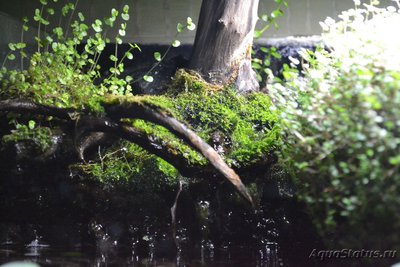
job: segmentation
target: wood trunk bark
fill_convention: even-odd
[[[189,67],[199,72],[205,80],[211,83],[220,85],[235,84],[240,93],[258,90],[259,86],[254,72],[251,67],[251,50],[253,39],[255,25],[258,19],[257,13],[259,0],[203,0],[196,35],[195,41]]]

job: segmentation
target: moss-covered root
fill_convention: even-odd
[[[110,97],[109,102],[104,104],[108,115],[115,119],[120,118],[134,118],[146,120],[162,126],[164,127],[177,136],[183,139],[188,144],[203,155],[207,159],[208,159],[215,169],[227,179],[244,198],[252,204],[253,204],[251,196],[242,182],[240,178],[232,168],[230,168],[220,155],[208,144],[193,131],[183,124],[174,118],[169,116],[164,113],[149,107],[142,98],[134,97],[129,98],[123,97],[124,98],[119,97],[115,98]]]

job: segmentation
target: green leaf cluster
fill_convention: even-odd
[[[400,125],[400,64],[395,58],[399,56],[400,39],[393,39],[390,34],[383,34],[390,25],[397,25],[400,21],[398,10],[392,7],[380,8],[370,5],[343,12],[338,22],[330,18],[323,22],[325,44],[329,45],[330,53],[321,47],[314,52],[302,51],[303,59],[307,63],[305,69],[300,73],[288,66],[284,70],[285,82],[276,81],[270,88],[277,107],[280,111],[285,133],[281,162],[293,173],[294,180],[299,190],[298,197],[306,203],[315,224],[324,240],[334,247],[361,247],[373,244],[375,248],[398,248],[400,240],[397,236],[392,234],[400,231],[400,216],[398,210],[400,203],[398,195],[400,188],[400,134],[398,130]]]
[[[287,1],[283,0],[273,0],[276,4],[276,8],[273,10],[268,14],[260,14],[261,22],[265,24],[263,28],[259,30],[255,30],[254,34],[254,38],[258,39],[259,38],[261,37],[263,33],[269,29],[272,25],[277,29],[279,29],[279,24],[278,26],[277,20],[281,17],[283,17],[284,13],[283,9],[288,7],[288,5]]]
[[[276,47],[260,47],[260,52],[264,55],[260,58],[254,57],[252,59],[252,68],[255,72],[257,77],[257,79],[261,84],[265,82],[269,79],[274,76],[270,67],[271,67],[271,61],[274,59],[281,59],[282,57],[278,52]],[[253,50],[253,55],[255,54]]]
[[[129,95],[132,89],[130,85],[132,77],[128,76],[123,79],[119,77],[124,70],[124,61],[133,59],[132,50],[140,48],[135,44],[130,44],[130,47],[120,59],[118,55],[118,44],[122,43],[122,38],[126,29],[126,22],[129,18],[129,6],[124,6],[121,12],[112,8],[110,16],[102,20],[96,18],[90,26],[85,21],[85,17],[80,11],[75,15],[76,6],[72,3],[67,3],[58,11],[50,7],[50,2],[41,0],[41,8],[36,9],[33,19],[37,24],[38,32],[36,37],[37,45],[37,52],[30,56],[27,69],[23,63],[23,59],[28,57],[25,51],[26,45],[21,35],[21,42],[9,44],[10,51],[5,60],[16,60],[15,54],[20,54],[22,67],[18,70],[9,70],[5,68],[5,61],[0,71],[1,88],[0,99],[21,98],[29,99],[39,103],[65,108],[85,109],[94,113],[101,113],[102,109],[98,100],[106,93]],[[99,84],[100,72],[100,66],[98,62],[106,46],[112,40],[107,35],[108,28],[113,27],[114,22],[122,21],[117,34],[114,38],[116,45],[114,54],[109,57],[115,64],[109,69],[110,77],[104,77]],[[52,26],[49,21],[52,16],[60,16],[58,25]],[[25,18],[22,33],[27,30],[26,25],[29,20]],[[63,19],[68,23],[64,28]],[[41,29],[42,24],[46,26],[45,30]],[[84,47],[82,51],[77,47]]]

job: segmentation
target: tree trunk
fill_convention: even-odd
[[[213,84],[222,85],[235,84],[240,93],[258,90],[259,86],[255,74],[251,68],[251,50],[253,39],[255,25],[258,18],[257,13],[259,0],[203,0],[198,25],[195,41],[189,67],[199,72],[205,80]]]

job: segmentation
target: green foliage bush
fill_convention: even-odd
[[[388,249],[399,248],[400,240],[396,233],[400,232],[400,159],[399,155],[400,149],[400,60],[400,39],[395,33],[395,27],[400,24],[400,16],[399,9],[394,7],[380,8],[373,5],[361,5],[356,1],[355,8],[342,13],[338,21],[329,18],[321,24],[324,30],[323,37],[330,53],[321,48],[314,52],[303,51],[303,61],[308,64],[301,73],[287,66],[284,75],[286,79],[285,83],[276,82],[270,87],[276,106],[280,110],[285,132],[282,162],[293,174],[298,190],[298,197],[306,203],[314,222],[325,241],[336,248],[340,245],[344,247],[358,248],[362,247]]]
[[[99,99],[104,92],[94,85],[91,77],[79,71],[64,63],[61,57],[47,52],[45,53],[37,53],[32,56],[30,60],[30,65],[28,69],[22,72],[14,70],[7,73],[7,78],[2,79],[2,90],[0,94],[1,99],[9,99],[16,98],[29,99],[38,103],[65,108],[74,108],[79,110],[86,109],[94,111],[101,112],[101,107],[99,104]]]
[[[78,111],[84,110],[89,113],[102,115],[104,111],[100,103],[106,94],[125,96],[132,96],[132,89],[131,84],[135,82],[131,76],[119,77],[124,71],[125,63],[133,59],[132,49],[141,49],[135,44],[129,44],[130,48],[118,59],[118,46],[122,44],[129,18],[129,6],[125,5],[121,10],[111,9],[110,16],[103,19],[96,19],[92,22],[86,22],[85,16],[76,10],[78,1],[74,3],[67,3],[59,10],[52,9],[52,3],[58,0],[40,0],[40,7],[34,10],[33,21],[29,24],[37,26],[37,34],[35,38],[37,45],[36,52],[30,56],[24,37],[24,33],[29,30],[28,19],[24,17],[20,43],[9,43],[9,52],[4,60],[0,70],[0,100],[13,99],[19,99],[30,100],[36,103],[63,108],[72,108]],[[10,134],[3,138],[5,142],[29,140],[38,133],[42,133],[40,137],[43,152],[47,148],[46,143],[51,143],[51,133],[47,127],[52,118],[31,118],[36,120],[36,126],[34,130],[23,126],[27,121],[14,114],[10,116],[10,125],[22,126],[14,128]],[[108,56],[113,63],[109,70],[110,76],[101,78],[99,59],[104,56]],[[195,25],[189,17],[186,24],[179,23],[178,32],[182,32],[184,29],[195,30]],[[5,68],[7,61],[20,59],[20,69],[10,69]],[[115,44],[114,53],[110,55],[103,55],[106,45]],[[115,36],[106,33],[116,25],[120,25]],[[157,52],[156,60],[161,61],[165,56]],[[137,79],[150,79],[149,74]],[[51,21],[57,21],[57,25],[52,25]],[[47,132],[47,142],[45,137]]]

